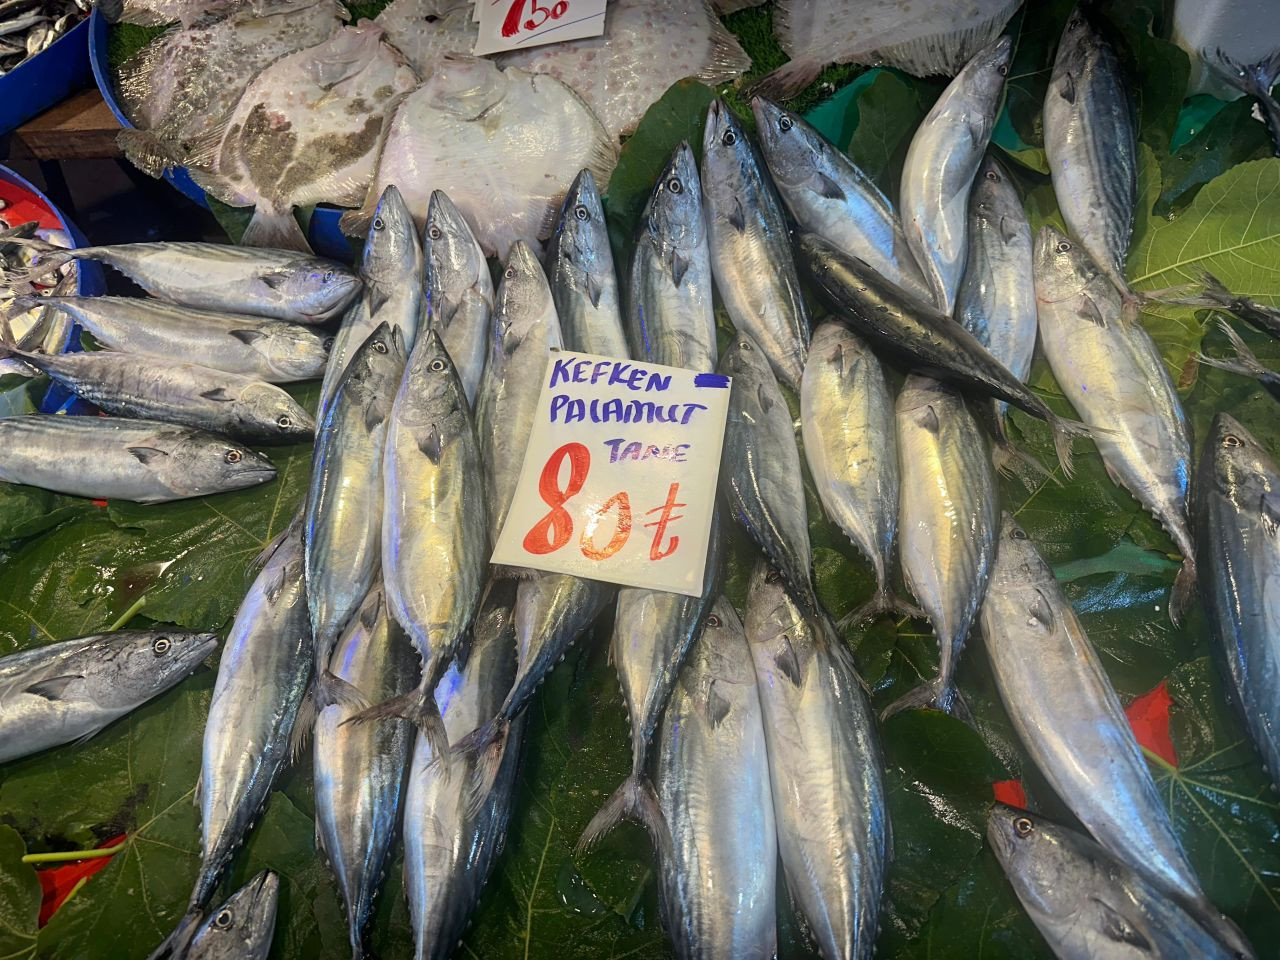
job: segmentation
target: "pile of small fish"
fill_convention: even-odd
[[[885,710],[931,707],[969,717],[954,671],[972,627],[979,625],[1001,698],[1027,754],[1089,836],[1006,806],[991,811],[988,839],[1030,917],[1059,957],[1254,957],[1242,933],[1207,898],[1183,850],[1111,683],[1050,567],[1000,502],[996,474],[1069,477],[1072,437],[1091,436],[1111,477],[1164,525],[1183,557],[1168,613],[1183,616],[1197,581],[1248,727],[1273,776],[1280,766],[1277,640],[1266,593],[1280,567],[1280,469],[1236,421],[1220,413],[1205,444],[1192,501],[1190,433],[1176,391],[1137,313],[1144,300],[1123,274],[1136,202],[1136,149],[1126,79],[1113,49],[1080,9],[1063,31],[1045,105],[1045,145],[1067,234],[1045,226],[1034,239],[1015,185],[988,149],[1012,49],[1003,36],[971,55],[913,135],[896,208],[861,170],[792,112],[755,98],[756,142],[722,101],[708,110],[701,161],[682,143],[654,184],[623,270],[616,271],[595,176],[586,162],[557,204],[545,258],[514,231],[496,289],[469,211],[398,167],[371,207],[359,276],[288,251],[175,244],[59,250],[26,237],[15,241],[38,254],[25,279],[83,257],[121,269],[157,299],[47,298],[109,349],[65,358],[7,351],[110,412],[177,422],[29,417],[0,421],[0,478],[91,496],[167,499],[266,480],[259,455],[194,426],[268,443],[312,433],[305,411],[240,402],[249,388],[323,375],[308,496],[295,519],[267,551],[225,643],[205,732],[201,779],[202,861],[186,914],[156,955],[204,957],[202,943],[244,920],[242,955],[265,956],[275,904],[275,878],[260,875],[221,908],[209,908],[283,769],[313,735],[317,839],[342,893],[354,955],[364,955],[373,904],[399,835],[417,956],[448,956],[460,939],[504,842],[520,759],[525,707],[566,651],[614,604],[610,652],[630,717],[632,769],[582,833],[586,851],[625,816],[644,825],[655,848],[662,916],[677,956],[773,957],[780,863],[792,901],[823,957],[872,956],[892,847],[876,718],[848,650],[815,591],[799,447],[784,388],[799,395],[803,452],[824,511],[874,567],[878,589],[850,623],[892,613],[927,618],[939,641],[938,675]],[[558,347],[733,377],[720,487],[702,595],[690,597],[487,563],[515,491],[550,350]],[[87,735],[182,677],[213,646],[211,636],[147,632],[83,638],[0,659],[0,742],[23,744],[7,758]],[[719,590],[730,514],[759,548],[742,618]],[[1224,310],[1277,336],[1280,313],[1207,282],[1175,301]],[[1009,404],[1052,427],[1059,463],[1053,471],[1013,445]],[[1036,339],[1079,422],[1061,417],[1025,384]],[[454,59],[427,86],[458,71],[484,89],[497,67]],[[712,302],[716,290],[737,333],[719,354]],[[1238,358],[1213,362],[1262,379],[1268,375],[1237,340]],[[800,279],[805,276],[831,314],[815,330]],[[172,667],[129,673],[148,649]],[[908,372],[895,398],[881,358]],[[894,590],[895,549],[915,608]],[[119,707],[94,698],[99,682],[118,687]],[[313,326],[342,315],[331,342]],[[127,653],[100,670],[106,644]],[[191,355],[219,368],[179,366]]]
[[[55,246],[66,247],[71,246],[71,240],[63,230],[41,230],[35,220],[10,226],[7,220],[0,219],[0,342],[16,345],[21,349],[49,354],[61,353],[69,344],[73,325],[60,313],[41,304],[25,310],[17,309],[12,302],[14,297],[21,295],[65,295],[74,292],[78,283],[78,270],[74,264],[65,265],[59,272],[38,285],[26,284],[19,290],[3,283],[3,276],[25,270],[33,262],[34,254],[20,240],[37,238]],[[18,362],[0,360],[0,373],[21,372],[22,368]]]
[[[90,0],[1,0],[0,5],[0,78],[45,50],[87,16],[93,7]]]

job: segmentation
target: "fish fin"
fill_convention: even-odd
[[[1094,904],[1098,907],[1101,920],[1100,930],[1109,940],[1130,945],[1146,952],[1153,951],[1152,944],[1123,916],[1103,901],[1095,897],[1090,897]]]
[[[471,775],[467,787],[467,810],[469,816],[474,816],[481,810],[496,780],[509,738],[511,723],[503,717],[499,716],[489,720],[463,738],[449,751],[451,760],[455,757],[464,758],[471,767]],[[445,754],[433,752],[433,764],[442,764]]]
[[[1260,496],[1260,516],[1264,532],[1268,537],[1275,539],[1280,528],[1280,504],[1277,504],[1273,496],[1265,493]]]
[[[312,253],[313,251],[291,208],[279,213],[260,205],[255,207],[253,215],[240,240],[242,246],[300,251],[306,253]]]
[[[1080,313],[1080,318],[1105,329],[1108,325],[1106,320],[1103,316],[1096,304],[1090,297],[1086,296],[1083,299],[1083,306]]]
[[[751,65],[751,59],[739,43],[737,38],[720,20],[712,5],[704,1],[700,4],[705,11],[710,32],[707,51],[704,56],[702,65],[695,77],[711,87],[733,79],[738,75],[747,71]]]
[[[250,345],[268,336],[260,330],[252,329],[238,329],[229,331],[230,335],[243,343]]]
[[[1065,71],[1063,74],[1062,82],[1058,90],[1060,97],[1069,104],[1075,104],[1077,93],[1075,77],[1070,71]]]
[[[953,684],[944,683],[943,678],[939,677],[919,685],[888,705],[881,714],[882,722],[899,713],[907,710],[931,708],[941,710],[947,713],[953,713],[956,701],[956,692]]]
[[[1099,433],[1109,432],[1101,429],[1093,429],[1080,422],[1052,414],[1049,422],[1054,434],[1055,452],[1064,475],[1068,480],[1074,476],[1071,441],[1075,437],[1092,437]]]
[[[779,671],[790,680],[793,685],[800,686],[803,680],[803,675],[798,658],[789,635],[783,634],[784,647],[774,657],[774,662]]]
[[[674,284],[679,287],[683,278],[688,270],[690,263],[686,258],[682,257],[678,251],[673,248],[670,255],[669,269],[673,279]]]
[[[287,272],[282,270],[265,273],[257,279],[272,290],[278,290],[288,283],[291,275]]]
[[[443,441],[438,425],[433,424],[425,436],[419,437],[418,446],[421,452],[434,464],[438,464],[442,455]]]
[[[26,687],[23,692],[52,701],[60,700],[70,685],[79,680],[84,680],[83,675],[63,675],[40,680]]]
[[[762,411],[767,414],[775,404],[775,400],[766,389],[765,383],[760,383],[757,388],[757,398]]]
[[[148,465],[162,457],[170,456],[167,452],[153,447],[134,446],[127,448],[128,452],[132,454],[139,462]]]
[[[386,420],[387,412],[374,402],[370,402],[365,405],[364,412],[364,425],[366,430],[372,431]]]
[[[1032,602],[1028,610],[1029,617],[1032,621],[1040,623],[1043,628],[1050,633],[1054,631],[1056,622],[1050,602],[1041,589],[1035,588],[1036,598]]]
[[[585,279],[586,283],[586,292],[593,306],[598,308],[603,292],[602,286],[597,278],[591,274],[587,274]]]
[[[450,746],[444,722],[434,697],[434,681],[428,685],[429,677],[424,677],[423,681],[417,688],[364,709],[345,720],[344,724],[356,724],[385,719],[403,719],[414,723],[431,746],[433,756],[438,758],[449,752]]]
[[[1186,611],[1192,602],[1197,578],[1197,569],[1194,557],[1189,556],[1184,558],[1171,590],[1168,613],[1171,621],[1175,626],[1180,624]]]
[[[713,678],[708,689],[706,703],[706,718],[713,728],[718,728],[730,712],[731,706],[730,701],[720,694],[715,687],[715,682]]]
[[[814,82],[823,68],[823,63],[813,60],[792,60],[767,74],[755,83],[744,95],[748,100],[756,96],[775,101],[789,99]]]
[[[841,186],[833,179],[818,171],[815,175],[818,181],[819,187],[816,192],[824,198],[830,199],[842,202],[847,199],[847,195]]]
[[[335,674],[328,669],[319,672],[311,689],[313,697],[315,713],[319,713],[329,706],[334,705],[346,706],[361,711],[372,709],[369,700],[360,690],[348,681]]]
[[[180,960],[185,957],[191,942],[203,921],[203,912],[197,909],[191,909],[183,917],[168,937],[149,954],[147,960]]]
[[[368,232],[386,184],[379,182],[376,169],[363,203],[360,208],[343,212],[339,220],[339,230],[348,237],[364,239]],[[383,119],[377,142],[369,156],[382,158],[385,145],[400,109],[410,91],[406,91],[390,98],[383,107]]]
[[[220,386],[199,394],[201,398],[217,402],[234,402],[235,397],[229,395],[224,387]]]
[[[313,731],[318,714],[316,692],[316,682],[314,681],[306,691],[296,713],[290,732],[288,756],[290,764],[297,763],[305,749],[309,736]]]
[[[203,786],[203,769],[198,773],[197,781],[193,790],[193,805],[198,809],[201,805]]]
[[[851,628],[886,614],[893,614],[915,619],[925,619],[924,611],[885,588],[877,591],[872,598],[843,617],[835,623],[836,630],[842,633]]]
[[[992,41],[1004,28],[1015,11],[1021,4],[1021,0],[1008,0],[990,16],[970,27],[941,34],[932,34],[878,49],[859,60],[895,67],[917,77],[940,76],[953,76],[983,47]]]
[[[100,249],[95,247],[72,249],[63,248],[34,237],[25,237],[15,234],[5,236],[5,243],[23,247],[36,255],[35,261],[24,269],[6,272],[3,279],[6,285],[11,286],[29,284],[55,271],[75,259],[91,259]]]
[[[575,854],[581,856],[589,851],[624,818],[632,819],[644,826],[659,854],[659,863],[670,863],[669,855],[673,846],[668,825],[659,805],[656,793],[650,781],[641,775],[631,774],[615,791],[588,824],[575,846]]]
[[[1032,485],[1027,479],[1024,473],[1039,480],[1048,481],[1061,487],[1061,481],[1032,455],[1015,447],[1008,436],[996,437],[992,446],[992,462],[995,469],[1001,476],[1019,480],[1030,489]]]
[[[358,614],[361,624],[368,630],[372,630],[376,624],[380,613],[381,603],[366,604],[360,610]]]
[[[1219,318],[1219,327],[1228,338],[1235,355],[1235,360],[1211,357],[1201,353],[1196,356],[1201,363],[1244,376],[1256,379],[1275,374],[1264,366],[1225,319]]]
[[[1254,99],[1274,102],[1271,91],[1280,75],[1280,49],[1257,62],[1244,64],[1227,55],[1220,47],[1212,51],[1205,49],[1200,52],[1201,57],[1224,81],[1237,90]]]
[[[926,406],[924,410],[916,419],[918,426],[935,435],[939,433],[940,429],[940,420],[934,406],[930,404]]]
[[[162,138],[151,132],[139,129],[128,128],[118,131],[116,138],[117,145],[131,163],[148,175],[157,179],[161,178],[167,170],[185,165],[180,145]]]
[[[744,232],[746,223],[745,216],[740,197],[733,197],[733,207],[729,213],[727,218],[730,225],[734,227],[738,232]]]

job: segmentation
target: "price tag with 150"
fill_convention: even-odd
[[[543,44],[600,36],[604,31],[606,0],[476,0],[476,18],[479,23],[479,32],[474,52],[477,56],[523,49]]]

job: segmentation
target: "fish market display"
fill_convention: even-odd
[[[1129,491],[1164,527],[1185,559],[1169,601],[1169,615],[1177,623],[1194,587],[1196,567],[1188,517],[1188,493],[1191,465],[1190,427],[1170,375],[1155,343],[1140,323],[1125,316],[1121,295],[1084,250],[1047,225],[1036,236],[1035,277],[1041,345],[1057,380],[1068,400],[1094,432],[1094,439],[1112,481]]]
[[[825,512],[873,564],[877,585],[876,594],[864,609],[853,614],[856,620],[895,608],[889,580],[898,518],[899,472],[894,404],[881,367],[874,354],[847,328],[827,321],[814,331],[800,391],[802,436],[805,456]]]
[[[1203,571],[1200,586],[1211,627],[1248,729],[1273,781],[1280,776],[1280,693],[1274,680],[1280,667],[1280,637],[1275,617],[1280,552],[1277,548],[1277,498],[1280,494],[1280,475],[1272,458],[1245,428],[1227,413],[1218,413],[1205,443],[1196,485],[1195,518],[1199,561]]]
[[[890,850],[890,832],[878,738],[871,709],[850,656],[823,615],[812,621],[796,606],[777,571],[761,560],[751,576],[745,624],[761,703],[781,861],[791,897],[823,957],[870,958],[874,947]]]
[[[720,22],[704,0],[614,0],[607,6],[604,36],[535,47],[503,55],[502,62],[536,74],[550,74],[578,92],[597,115],[613,140],[632,132],[645,111],[675,82],[689,76],[712,86],[732,80],[749,68],[751,61],[733,36]]]
[[[208,23],[222,18],[245,4],[247,0],[123,0],[119,3],[101,2],[97,5],[110,21],[153,27],[177,23],[184,29],[200,23]]]
[[[210,914],[208,918],[195,934],[182,960],[265,960],[272,945],[279,894],[279,875],[269,870],[264,870],[253,878]]]
[[[678,957],[718,956],[769,960],[777,952],[775,909],[777,842],[761,704],[743,626],[731,604],[718,598],[673,692],[658,737],[656,786],[658,805],[671,834],[670,852],[663,858],[659,890],[667,927]]]
[[[997,488],[985,439],[960,395],[948,385],[914,374],[908,377],[897,399],[896,413],[901,476],[899,523],[899,540],[904,579],[932,626],[939,645],[939,676],[905,695],[888,708],[888,713],[928,704],[949,712],[956,708],[955,667],[985,594],[994,559],[999,520]]]
[[[772,180],[792,216],[802,230],[821,237],[847,256],[864,261],[882,277],[921,300],[929,301],[933,296],[909,246],[894,206],[874,182],[845,155],[797,115],[757,96],[752,102],[760,144]]]
[[[392,0],[378,14],[374,21],[385,33],[387,41],[403,54],[420,77],[429,77],[445,54],[470,55],[475,45],[478,33],[473,13],[476,5],[468,0]]]
[[[77,291],[79,267],[74,263],[65,265],[53,275],[42,279],[38,285],[19,284],[9,285],[5,278],[22,272],[39,256],[28,247],[21,245],[15,240],[36,237],[40,230],[36,220],[0,230],[0,341],[18,348],[46,353],[58,353],[66,348],[72,332],[72,325],[66,316],[50,309],[38,297],[72,295]],[[64,231],[44,231],[44,238],[54,246],[69,246],[71,241]],[[21,373],[21,364],[12,361],[0,363],[0,371]],[[34,293],[35,299],[18,302],[13,298]],[[0,228],[7,221],[0,219]]]
[[[1019,5],[1021,0],[975,0],[961,4],[950,0],[922,0],[906,5],[897,0],[779,0],[773,19],[779,42],[791,60],[766,77],[760,86],[771,91],[770,95],[789,96],[814,81],[823,67],[830,63],[859,63],[893,66],[917,76],[953,75],[1001,31]]]
[[[500,69],[488,60],[452,55],[442,58],[424,84],[399,101],[385,121],[377,169],[363,209],[343,216],[344,230],[362,232],[373,215],[376,202],[386,184],[398,185],[420,228],[425,220],[432,190],[445,191],[473,229],[485,252],[506,259],[513,243],[519,239],[536,246],[549,235],[569,183],[581,168],[588,168],[605,184],[616,160],[616,149],[598,120],[573,90],[556,80],[536,77],[517,68]]]
[[[235,207],[255,207],[241,241],[246,246],[310,250],[292,209],[322,202],[348,207],[362,204],[374,171],[383,111],[396,96],[413,90],[418,78],[396,49],[383,42],[381,29],[368,23],[354,27],[343,27],[321,43],[275,61],[252,80],[223,123],[187,155],[180,158],[206,192]]]
[[[810,324],[793,259],[790,237],[779,198],[748,137],[723,101],[715,100],[709,109],[704,135],[701,177],[712,267],[717,289],[736,328],[749,335],[763,351],[781,382],[798,391],[808,347]]]
[[[377,723],[346,723],[357,711],[345,704],[332,704],[320,711],[316,719],[314,756],[317,839],[338,884],[345,907],[353,956],[363,952],[366,928],[371,918],[375,899],[386,872],[399,819],[403,776],[412,748],[412,728],[407,722]],[[375,583],[357,613],[351,618],[330,662],[330,672],[355,688],[373,703],[401,694],[413,686],[417,674],[412,649],[387,615],[382,587]]]
[[[754,341],[741,332],[722,357],[719,371],[733,380],[721,462],[721,480],[729,508],[779,571],[803,610],[816,613],[818,606],[811,579],[812,559],[804,494],[800,482],[800,461],[790,411],[767,361]]]
[[[1173,958],[1193,957],[1218,960],[1241,956],[1224,946],[1181,904],[1084,835],[1017,808],[996,804],[989,815],[987,838],[1024,908],[1057,957],[1067,960],[1116,960],[1123,958]]]
[[[626,358],[630,354],[622,325],[618,287],[606,222],[594,176],[585,168],[574,181],[566,195],[547,255],[547,273],[566,349],[604,356]]]
[[[93,8],[86,0],[8,0],[0,5],[0,77],[16,69],[43,52],[78,24]]]
[[[492,278],[484,253],[464,218],[444,192],[435,190],[431,195],[422,242],[425,272],[421,300],[421,326],[434,329],[438,332],[461,379],[468,403],[474,407],[484,367],[495,295]]]
[[[215,22],[186,29],[173,28],[132,56],[119,68],[116,87],[121,107],[139,132],[123,131],[119,138],[126,155],[142,169],[158,177],[166,164],[153,148],[157,140],[188,146],[211,134],[232,109],[254,76],[268,65],[293,52],[320,44],[340,27],[344,10],[335,0],[258,0]]]
[[[101,296],[97,297],[47,297],[16,300],[21,304],[39,302],[72,318],[106,348],[179,364],[197,357],[210,368],[271,383],[286,383],[318,377],[324,370],[328,355],[328,339],[322,332],[303,325],[251,316],[210,312],[143,298]]]
[[[627,284],[626,320],[632,355],[635,359],[702,372],[713,371],[718,354],[713,309],[712,276],[700,181],[693,153],[687,142],[679,145],[654,186],[637,228]]]
[[[0,658],[0,763],[64,744],[86,740],[108,725],[183,680],[218,646],[214,634],[151,630],[101,634],[37,646]]]
[[[1118,57],[1108,40],[1090,21],[1091,12],[1082,4],[1070,15],[1058,47],[1043,112],[1045,152],[1060,210],[1070,233],[1107,278],[1126,295],[1131,296],[1124,270],[1133,226],[1137,196],[1137,152],[1130,94]]]
[[[0,355],[20,359],[24,365],[53,379],[106,412],[120,416],[163,421],[219,433],[249,442],[282,444],[305,441],[314,435],[315,420],[281,388],[252,378],[161,358],[106,351],[44,355],[0,347]]]
[[[915,131],[902,172],[901,205],[905,237],[932,291],[934,302],[945,314],[952,315],[968,252],[969,194],[989,141],[1003,95],[1005,77],[1012,52],[1012,40],[1005,35],[979,51],[950,84]]]
[[[201,243],[165,242],[65,249],[34,239],[10,239],[38,254],[31,270],[9,278],[27,281],[40,278],[75,260],[96,260],[120,272],[156,298],[187,307],[243,314],[303,324],[322,324],[339,315],[360,289],[359,279],[339,263],[297,252]]]
[[[27,484],[71,495],[100,499],[118,499],[144,503],[157,503],[252,487],[275,478],[277,470],[268,459],[236,442],[204,431],[149,420],[33,414],[0,419],[0,482]]]

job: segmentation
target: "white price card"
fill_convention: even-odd
[[[730,392],[729,377],[566,351],[552,351],[514,499],[493,553],[492,562],[695,596],[701,593]]]
[[[474,52],[477,56],[523,49],[539,45],[597,36],[604,32],[606,0],[477,0],[476,8],[479,31]]]

